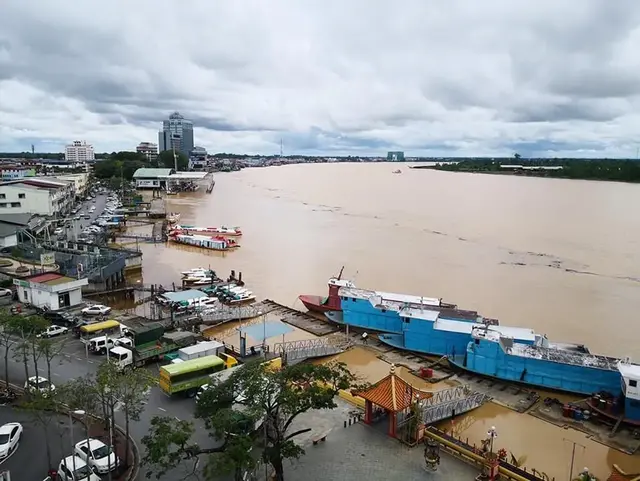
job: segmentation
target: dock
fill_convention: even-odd
[[[160,198],[154,198],[151,202],[148,214],[149,218],[166,218],[166,207],[164,199]]]
[[[339,331],[341,327],[324,321],[307,313],[299,311],[269,299],[265,299],[262,303],[266,308],[268,313],[273,313],[282,316],[281,320],[286,323],[310,333],[320,337]]]
[[[268,312],[268,307],[259,302],[254,304],[234,307],[225,305],[213,310],[197,315],[200,320],[200,323],[210,327],[218,325],[227,322],[245,320],[258,317]]]

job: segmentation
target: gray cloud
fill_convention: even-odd
[[[640,112],[640,57],[635,53],[640,40],[640,3],[629,1],[581,0],[579,6],[571,2],[487,0],[483,2],[406,0],[399,4],[361,0],[308,2],[290,0],[215,2],[196,0],[183,4],[165,1],[49,0],[34,7],[21,0],[4,0],[0,20],[0,150],[24,150],[33,142],[59,149],[71,139],[87,139],[101,152],[132,148],[140,141],[154,140],[163,118],[176,109],[194,121],[196,142],[213,151],[274,153],[283,137],[287,153],[382,154],[389,149],[404,149],[411,155],[509,155],[516,145],[533,152],[566,154],[568,148],[611,156],[632,154]]]

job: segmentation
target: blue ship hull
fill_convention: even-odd
[[[584,363],[563,362],[535,357],[509,353],[505,351],[499,342],[481,339],[476,339],[468,344],[465,354],[460,354],[448,359],[452,364],[468,371],[502,380],[521,383],[533,386],[587,395],[591,395],[600,392],[606,392],[618,397],[622,392],[620,372],[614,368],[613,362],[602,365],[589,364],[589,359],[599,358],[608,359],[587,354],[566,353],[569,357],[586,359]]]

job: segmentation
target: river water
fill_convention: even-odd
[[[640,218],[633,213],[640,202],[640,185],[458,173],[408,169],[403,163],[401,175],[391,173],[399,164],[318,164],[249,169],[217,176],[214,193],[195,192],[168,198],[168,210],[182,213],[181,224],[242,226],[241,248],[229,253],[208,252],[186,246],[144,245],[143,282],[167,284],[179,281],[179,272],[193,267],[210,265],[223,278],[232,269],[242,272],[249,288],[260,298],[268,298],[302,309],[296,298],[301,293],[326,294],[326,280],[345,265],[345,275],[361,287],[441,298],[500,320],[503,325],[530,327],[554,340],[586,343],[593,352],[640,360],[640,346],[635,325],[640,307]],[[557,427],[491,404],[476,411],[453,428],[478,443],[492,424],[501,432],[497,445],[508,447],[518,457],[528,452],[527,464],[558,478],[567,478],[572,439],[587,447],[577,448],[576,467],[585,464],[599,475],[604,477],[613,461],[630,470],[640,471],[639,458],[627,456],[585,439],[584,435]],[[389,372],[381,368],[378,379]]]

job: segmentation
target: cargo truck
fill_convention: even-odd
[[[181,348],[195,344],[197,339],[196,335],[190,332],[182,331],[177,331],[169,333],[165,333],[158,340],[139,345],[134,345],[134,341],[129,338],[121,338],[116,342],[118,345],[109,350],[110,358],[118,364],[121,369],[132,367],[140,367],[150,362],[156,362],[162,360],[166,354],[176,351]],[[127,340],[132,343],[127,345]]]
[[[150,324],[134,328],[128,327],[123,328],[123,334],[132,341],[129,345],[138,346],[157,341],[159,339],[165,334],[165,328],[162,324],[156,323]]]

